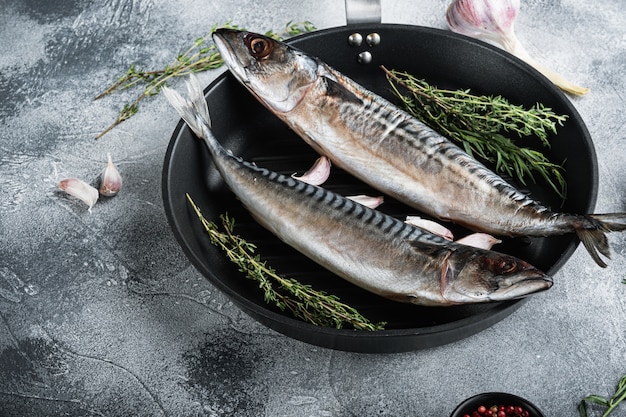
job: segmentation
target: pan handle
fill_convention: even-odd
[[[345,0],[346,16],[348,25],[365,24],[376,24],[381,23],[381,4],[380,0]]]

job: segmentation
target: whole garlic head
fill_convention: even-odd
[[[520,0],[459,0],[453,2],[448,8],[446,15],[446,19],[450,28],[455,32],[479,39],[489,40],[499,43],[508,50],[515,43],[511,38],[515,38],[514,31],[514,23],[520,8]]]

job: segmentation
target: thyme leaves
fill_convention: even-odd
[[[546,148],[550,147],[549,134],[557,132],[557,127],[566,122],[567,116],[555,114],[552,110],[539,103],[530,108],[512,104],[502,96],[478,96],[467,90],[450,90],[440,89],[407,73],[388,69],[383,67],[393,92],[400,101],[405,110],[435,130],[460,144],[469,155],[476,156],[495,164],[496,172],[503,173],[515,178],[525,185],[529,179],[536,183],[535,175],[542,177],[563,199],[566,194],[566,182],[563,175],[564,170],[562,166],[550,161],[543,153],[534,149],[517,145],[509,136],[525,137],[536,136]]]
[[[211,243],[220,248],[231,262],[236,265],[246,277],[256,282],[264,294],[265,303],[273,304],[281,310],[291,312],[293,316],[310,323],[320,326],[339,328],[349,326],[358,330],[374,331],[384,329],[385,323],[372,323],[354,308],[340,301],[338,297],[319,290],[314,289],[311,285],[301,283],[297,280],[281,276],[256,253],[256,246],[234,233],[235,220],[227,215],[220,216],[221,222],[221,227],[206,219],[188,193],[187,198],[208,235]]]

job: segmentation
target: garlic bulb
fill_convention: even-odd
[[[328,178],[330,174],[331,164],[330,160],[326,156],[322,156],[317,159],[312,167],[306,172],[301,176],[292,175],[292,178],[305,182],[312,185],[320,185],[324,183]]]
[[[69,195],[79,199],[88,205],[89,212],[98,199],[99,195],[98,190],[80,179],[73,178],[62,179],[58,184],[59,188]]]
[[[589,92],[588,88],[581,87],[569,81],[559,74],[549,69],[531,57],[516,37],[514,30],[514,23],[520,8],[520,0],[454,0],[447,9],[446,18],[448,25],[452,31],[468,36],[479,39],[492,41],[500,44],[507,51],[528,63],[540,72],[561,89],[569,93],[577,95],[583,95]]]
[[[107,165],[103,171],[101,175],[101,180],[99,189],[99,193],[104,196],[109,197],[115,196],[120,190],[122,186],[122,179],[120,174],[116,167],[113,163],[110,153],[106,156],[108,156],[108,161]]]

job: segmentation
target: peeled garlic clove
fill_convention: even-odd
[[[501,243],[502,241],[488,234],[482,233],[476,233],[463,237],[455,242],[461,244],[478,248],[489,250],[496,244]]]
[[[353,196],[347,196],[346,198],[370,208],[374,209],[381,205],[384,201],[383,196],[373,197],[365,195],[355,195]]]
[[[107,154],[108,158],[108,162],[106,166],[101,175],[101,180],[99,189],[99,193],[104,196],[109,197],[115,196],[120,190],[122,186],[122,179],[120,174],[113,162],[110,154],[111,153]]]
[[[453,240],[454,237],[452,232],[448,229],[442,225],[436,222],[430,220],[424,219],[418,216],[407,216],[405,222],[406,223],[417,227],[442,237],[448,240]]]
[[[99,197],[98,190],[80,179],[74,178],[62,179],[58,184],[60,189],[69,195],[79,199],[88,205],[88,209],[91,213],[91,209],[97,201]]]
[[[294,178],[312,185],[320,185],[324,183],[328,178],[330,174],[331,164],[330,160],[326,156],[322,156],[317,159],[312,167],[306,172],[301,176],[292,175],[292,178]]]

